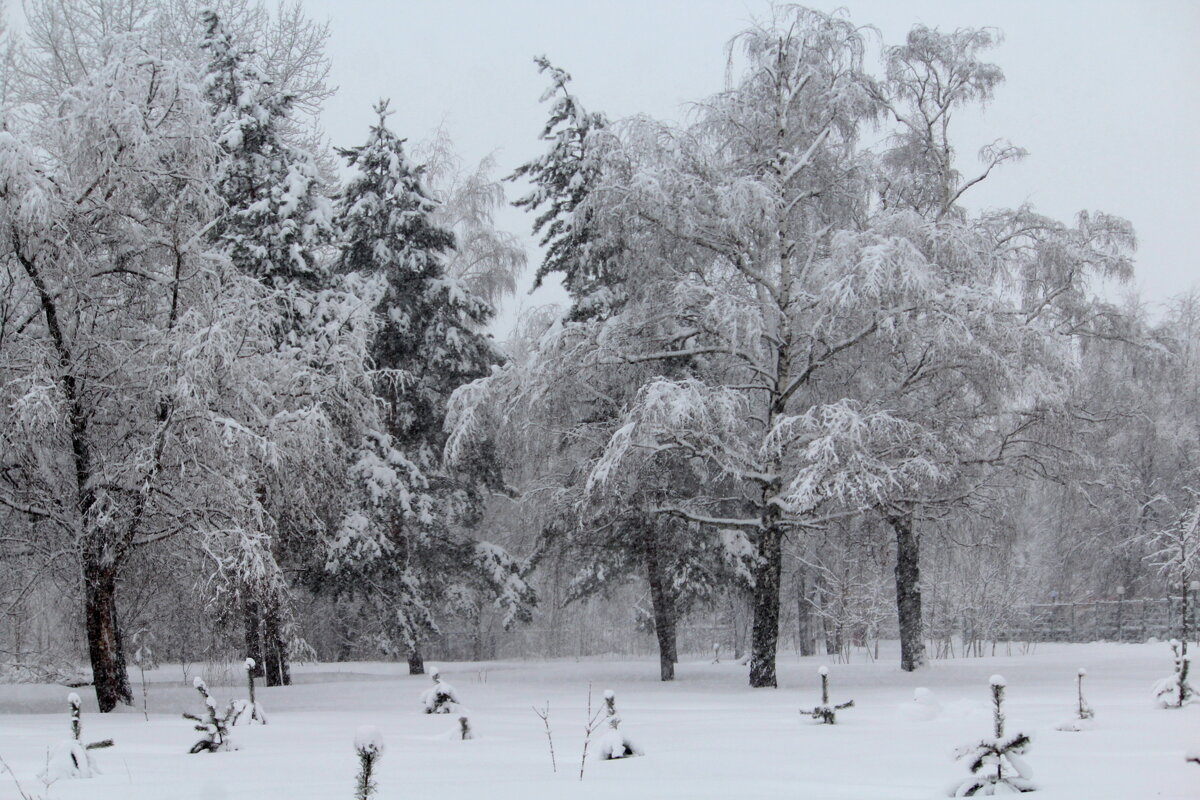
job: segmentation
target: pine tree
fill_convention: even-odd
[[[321,272],[316,257],[316,248],[328,240],[330,223],[328,203],[319,194],[319,172],[313,154],[290,143],[285,135],[286,123],[295,103],[295,96],[278,90],[251,61],[248,54],[236,48],[216,13],[207,9],[202,16],[207,31],[202,46],[210,58],[204,89],[213,109],[217,140],[223,151],[215,189],[227,208],[212,229],[212,237],[223,246],[237,269],[277,288],[295,281],[309,289],[321,284]]]
[[[1021,757],[1027,750],[1030,744],[1030,737],[1023,733],[1005,734],[1005,717],[1003,711],[1004,691],[1007,683],[1001,675],[993,675],[990,680],[993,707],[994,727],[994,737],[960,747],[955,754],[958,759],[966,759],[972,775],[964,781],[956,782],[949,791],[949,797],[991,796],[1000,793],[1021,793],[1034,791],[1036,787],[1032,781],[1032,770]]]
[[[459,596],[476,590],[493,596],[507,612],[506,624],[527,616],[534,597],[521,573],[521,566],[499,547],[470,540],[462,531],[480,518],[483,488],[500,488],[494,459],[486,448],[478,448],[452,472],[442,463],[448,398],[457,388],[487,374],[500,358],[484,331],[494,309],[445,272],[445,257],[455,245],[453,234],[432,221],[436,205],[423,187],[423,168],[410,162],[402,140],[387,127],[388,103],[380,102],[366,144],[340,151],[355,172],[337,199],[338,273],[377,283],[380,299],[375,309],[380,325],[370,350],[376,368],[375,392],[385,405],[383,428],[366,436],[350,472],[361,493],[360,505],[346,516],[330,544],[329,571],[349,573],[344,583],[354,584],[353,575],[374,574],[358,584],[371,604],[390,620],[386,636],[407,650],[411,673],[423,672],[420,644],[437,630],[431,607],[452,589]]]
[[[527,179],[534,187],[513,205],[538,213],[533,228],[546,252],[536,274],[535,288],[539,287],[548,275],[557,272],[564,275],[563,283],[573,301],[569,317],[576,321],[606,317],[623,304],[624,294],[618,274],[620,247],[598,234],[592,211],[585,207],[588,196],[594,189],[601,170],[598,155],[603,150],[597,134],[607,129],[608,121],[603,113],[587,112],[567,87],[572,78],[566,71],[553,65],[544,55],[534,59],[539,71],[550,74],[551,85],[542,96],[542,102],[553,101],[549,118],[539,138],[550,143],[547,153],[518,167],[507,180]]]

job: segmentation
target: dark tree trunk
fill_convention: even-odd
[[[759,559],[755,569],[755,584],[753,596],[753,622],[750,676],[750,686],[756,688],[777,687],[776,668],[776,656],[779,632],[781,567],[782,563],[782,532],[776,522],[763,529],[760,534],[758,551]]]
[[[889,516],[888,520],[896,535],[896,578],[897,608],[901,649],[901,670],[913,671],[923,666],[926,662],[923,638],[922,608],[920,590],[919,540],[913,529],[912,514]]]
[[[666,579],[661,561],[656,531],[648,529],[649,540],[645,550],[647,573],[651,596],[655,628],[660,654],[660,680],[669,681],[674,680],[674,666],[677,662],[676,621],[676,610],[675,605],[666,588]]]
[[[245,641],[245,657],[254,659],[255,663],[253,674],[255,678],[265,678],[265,661],[263,655],[260,622],[261,614],[260,605],[256,599],[251,596],[246,588],[243,603],[243,614]]]
[[[110,567],[101,567],[91,563],[84,563],[85,618],[90,660],[99,709],[102,713],[111,711],[119,704],[132,705],[132,692],[127,673],[118,623],[116,601],[116,571]]]
[[[808,576],[805,568],[800,568],[797,572],[796,590],[797,604],[797,629],[798,643],[801,656],[812,656],[816,654],[816,639],[813,621],[813,606],[809,595]]]
[[[410,651],[407,659],[410,675],[421,675],[425,674],[424,663],[423,657],[418,647],[413,647]]]
[[[269,602],[263,621],[263,629],[266,681],[268,686],[290,685],[291,681],[286,642],[283,636],[281,614],[278,605],[274,602]]]

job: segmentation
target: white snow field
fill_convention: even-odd
[[[138,674],[133,673],[139,708],[108,715],[95,714],[95,700],[84,691],[83,741],[112,737],[116,747],[92,752],[102,775],[45,784],[37,779],[53,746],[70,736],[64,686],[0,685],[0,752],[28,796],[53,800],[350,800],[354,792],[356,730],[377,725],[386,745],[376,776],[379,799],[534,800],[538,798],[686,798],[907,799],[940,797],[967,772],[951,755],[956,747],[991,735],[988,676],[998,672],[1007,678],[1007,731],[1033,735],[1028,757],[1041,800],[1200,798],[1200,766],[1184,762],[1184,752],[1200,743],[1200,704],[1180,710],[1155,709],[1149,694],[1153,683],[1171,670],[1167,645],[1153,644],[1041,645],[1031,654],[939,661],[917,674],[902,673],[886,648],[881,662],[830,663],[830,699],[856,701],[830,727],[798,713],[820,701],[817,668],[829,659],[781,656],[779,690],[749,690],[744,665],[682,660],[676,683],[660,684],[655,660],[439,663],[443,677],[455,683],[478,738],[456,741],[457,715],[423,715],[419,699],[430,677],[406,675],[405,664],[358,663],[299,666],[294,687],[257,689],[271,724],[233,729],[238,751],[189,755],[187,750],[199,736],[178,712],[199,710],[199,699],[179,665],[154,671],[149,692],[150,721],[143,719]],[[589,680],[596,710],[602,706],[604,689],[615,689],[624,731],[645,749],[645,756],[605,762],[589,758],[582,784],[579,769]],[[1087,667],[1085,693],[1096,714],[1091,730],[1064,733],[1053,729],[1073,714],[1078,667]],[[216,671],[205,676],[219,704],[245,695],[244,685],[229,686]],[[558,768],[553,774],[543,724],[530,707],[548,702]],[[20,798],[11,775],[0,775],[0,799]]]

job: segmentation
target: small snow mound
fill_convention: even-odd
[[[1081,677],[1088,675],[1086,669],[1082,667],[1078,669],[1077,674]]]
[[[826,666],[821,666],[818,670],[818,674],[822,676],[828,676],[829,672],[829,668]]]
[[[436,665],[426,665],[429,673],[431,676],[435,677],[440,675],[440,668]]]
[[[245,669],[250,670],[255,669],[256,665],[255,659],[249,657],[246,658],[244,663]]]
[[[371,725],[365,725],[358,728],[355,735],[354,744],[356,750],[382,754],[384,750],[384,742],[382,733],[378,727]]]
[[[931,720],[940,716],[943,710],[935,695],[930,689],[923,687],[917,687],[914,691],[912,703],[901,704],[899,711],[902,717],[915,722],[922,722]]]
[[[192,683],[194,688],[199,689],[202,687],[206,687],[205,681],[199,676],[195,676]]]
[[[998,674],[993,674],[990,679],[990,685],[995,686],[1004,687],[1008,684],[1003,676]]]
[[[93,757],[78,740],[64,740],[54,747],[48,756],[45,770],[38,776],[40,780],[48,785],[59,780],[76,778],[89,779],[100,772]]]
[[[614,699],[615,695],[612,689],[604,691],[604,695],[605,700],[609,700]]]
[[[81,699],[79,695],[75,692],[71,692],[68,696],[67,700],[68,704],[73,706],[77,706],[81,705]]]

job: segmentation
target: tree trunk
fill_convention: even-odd
[[[245,643],[245,657],[254,659],[255,665],[253,672],[255,678],[265,678],[265,662],[263,654],[260,623],[261,611],[259,602],[250,595],[250,589],[244,589],[243,612]]]
[[[266,681],[268,686],[290,685],[291,681],[286,642],[283,636],[280,609],[275,601],[269,601],[268,606],[263,618],[263,629]]]
[[[410,675],[421,675],[425,674],[423,657],[418,647],[414,646],[410,651],[407,658]]]
[[[815,632],[813,622],[812,603],[809,597],[808,577],[806,571],[802,568],[797,571],[796,593],[797,599],[797,631],[799,648],[801,656],[812,656],[816,654]]]
[[[671,682],[674,678],[674,666],[677,661],[676,632],[676,611],[674,603],[665,586],[666,581],[661,563],[656,531],[651,528],[647,532],[650,537],[645,550],[647,573],[651,596],[654,621],[660,656],[660,680]]]
[[[132,705],[132,692],[128,677],[118,624],[116,602],[116,573],[114,569],[84,562],[85,617],[90,659],[98,705],[101,712],[110,712],[119,704]]]
[[[919,563],[919,540],[913,530],[912,516],[891,516],[888,520],[896,534],[897,557],[895,574],[896,578],[897,608],[901,649],[901,670],[913,671],[924,665],[926,661],[923,639],[922,608],[919,582],[920,578]]]
[[[777,524],[771,524],[761,531],[758,550],[759,559],[755,572],[752,644],[750,671],[750,686],[756,688],[777,686],[775,661],[779,634],[780,588],[782,557],[782,532]]]

